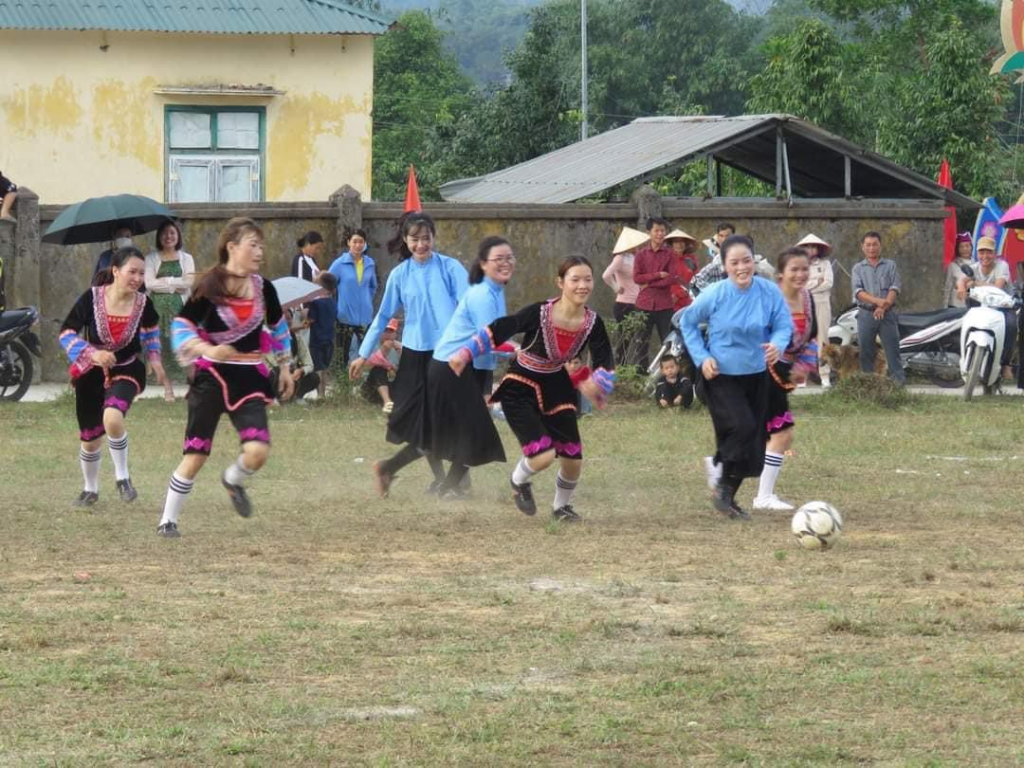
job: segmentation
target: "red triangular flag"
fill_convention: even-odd
[[[943,266],[945,270],[955,257],[957,228],[956,223],[956,207],[946,206],[947,217],[944,222],[944,231]],[[943,159],[936,183],[945,188],[952,189],[953,185],[950,167],[947,159]]]
[[[417,212],[422,211],[422,205],[420,199],[414,166],[410,165],[404,208],[404,213]]]

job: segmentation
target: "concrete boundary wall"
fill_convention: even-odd
[[[664,199],[644,187],[626,204],[511,205],[428,203],[424,209],[437,220],[439,250],[470,264],[482,237],[499,233],[509,239],[519,257],[516,276],[508,292],[509,309],[554,295],[557,264],[567,255],[579,253],[591,259],[599,275],[593,303],[601,314],[610,316],[614,296],[599,280],[599,276],[611,259],[610,249],[623,225],[637,226],[650,215],[660,215],[700,240],[710,236],[719,221],[729,221],[754,238],[757,252],[772,257],[810,231],[834,244],[836,283],[833,294],[834,311],[850,304],[848,272],[861,257],[859,242],[863,233],[874,229],[883,235],[883,252],[898,259],[904,283],[901,308],[918,309],[936,307],[942,291],[942,226],[946,213],[940,202],[905,200],[798,200],[793,202],[758,199]],[[349,227],[364,227],[382,282],[395,263],[385,246],[403,209],[400,204],[362,202],[357,192],[346,185],[324,202],[235,204],[186,204],[173,207],[181,218],[186,250],[194,255],[199,270],[214,264],[216,238],[227,219],[238,215],[254,217],[264,228],[266,243],[264,274],[272,278],[288,273],[297,241],[309,229],[322,233],[327,245],[324,267],[343,249],[343,232]],[[39,237],[64,206],[40,203],[32,192],[23,188],[16,206],[18,226],[0,224],[0,255],[6,262],[8,306],[37,305],[42,315],[40,331],[44,348],[43,379],[62,379],[67,369],[56,340],[58,326],[78,296],[88,285],[93,264],[107,243],[67,247],[42,244]],[[136,239],[143,252],[153,249],[153,234]]]

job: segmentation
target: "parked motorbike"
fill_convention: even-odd
[[[898,314],[898,325],[900,340],[900,359],[903,370],[925,376],[932,384],[946,388],[959,387],[962,381],[960,370],[961,355],[960,351],[959,334],[966,308],[946,308],[919,312],[907,312]],[[829,329],[829,342],[833,344],[858,346],[856,315],[859,308],[855,305],[844,310]]]
[[[1001,374],[1000,362],[1005,345],[1014,343],[1012,338],[1006,338],[1006,323],[1002,309],[1018,310],[1021,303],[1020,298],[994,286],[972,286],[968,295],[968,310],[964,316],[960,334],[960,344],[961,348],[960,365],[964,383],[964,399],[969,402],[973,397],[976,387],[980,383],[986,396],[998,390]]]
[[[0,312],[0,401],[17,401],[23,397],[31,384],[33,373],[33,363],[31,355],[41,358],[42,352],[38,336],[29,329],[37,322],[39,315],[35,306]]]

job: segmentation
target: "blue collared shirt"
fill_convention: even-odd
[[[374,260],[367,254],[363,254],[363,275],[361,283],[357,278],[356,266],[351,254],[346,250],[330,265],[329,272],[338,278],[337,301],[336,312],[338,323],[355,326],[367,326],[373,318],[373,300],[378,287],[378,280]]]
[[[771,342],[781,354],[788,346],[793,332],[792,318],[780,288],[767,278],[755,277],[749,288],[741,289],[730,279],[722,280],[708,287],[682,314],[682,328],[686,346],[695,365],[699,367],[710,357],[716,359],[720,373],[730,375],[746,375],[766,371],[766,364],[762,344]],[[702,323],[708,323],[707,343],[698,326]]]
[[[367,331],[359,350],[359,357],[368,358],[378,346],[381,335],[388,321],[400,311],[404,310],[403,346],[415,351],[433,351],[452,316],[459,301],[468,288],[468,272],[456,259],[434,252],[427,261],[421,262],[412,257],[407,258],[392,270],[388,277],[379,309]]]
[[[499,318],[507,314],[505,301],[504,286],[486,277],[481,282],[470,286],[460,301],[452,317],[434,350],[434,359],[445,362],[463,347],[468,346],[470,339],[483,328]],[[474,368],[481,370],[494,370],[497,360],[493,352],[474,358]]]

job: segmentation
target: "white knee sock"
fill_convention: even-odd
[[[90,452],[85,449],[80,447],[80,464],[84,480],[84,491],[98,493],[99,489],[98,481],[100,468],[101,452],[98,450],[94,452]]]
[[[781,470],[784,454],[771,452],[766,452],[763,470],[760,476],[759,489],[757,494],[758,498],[766,498],[774,495],[775,484]]]
[[[522,485],[531,482],[531,477],[537,473],[529,467],[526,457],[521,457],[514,470],[512,476],[512,482],[518,485]]]
[[[567,480],[559,469],[556,480],[556,488],[553,503],[553,509],[557,510],[569,504],[578,485],[579,480]]]
[[[256,470],[250,470],[243,465],[241,456],[239,456],[234,463],[227,468],[224,474],[225,480],[232,485],[244,486],[247,481],[255,474]]]
[[[185,499],[192,489],[194,484],[194,480],[188,480],[181,477],[174,472],[169,483],[163,514],[160,525],[170,522],[177,524]]]
[[[120,438],[113,438],[108,435],[107,440],[108,447],[115,469],[115,476],[116,480],[124,480],[129,479],[128,466],[128,436],[126,431]]]

